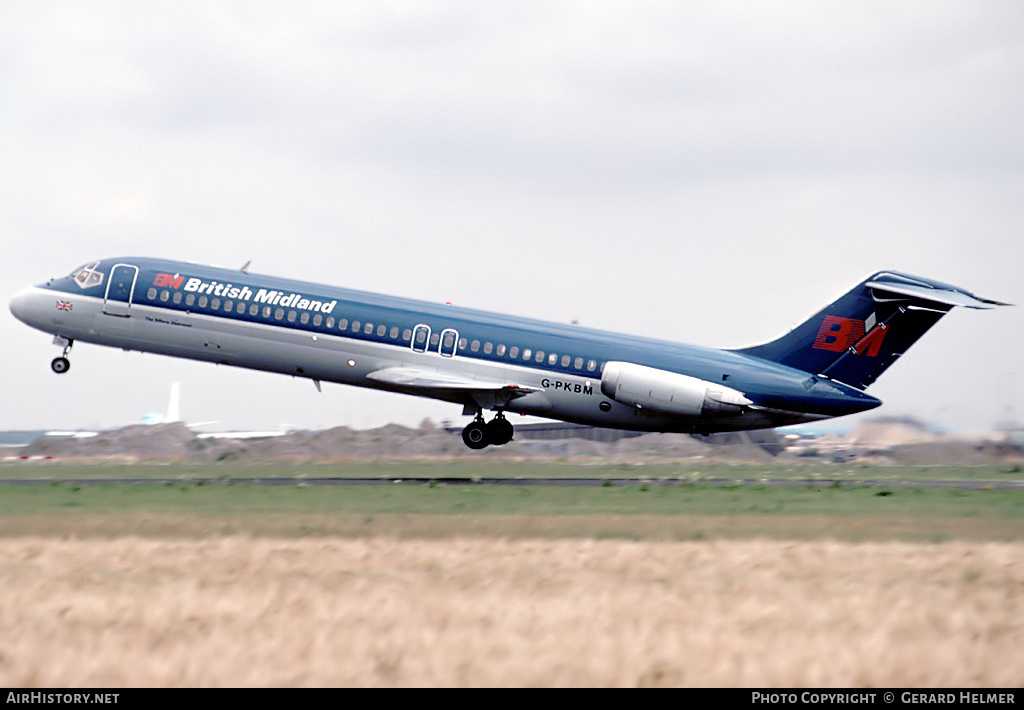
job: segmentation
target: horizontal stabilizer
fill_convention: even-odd
[[[866,282],[866,286],[873,289],[877,294],[882,293],[903,296],[907,296],[950,306],[959,306],[977,309],[989,309],[1010,304],[988,299],[980,298],[968,292],[940,287],[940,284],[926,286],[909,283],[876,280]]]

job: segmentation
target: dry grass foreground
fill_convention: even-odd
[[[657,685],[740,686],[1021,686],[1024,674],[1024,545],[999,543],[914,544],[763,541],[643,542],[608,540],[402,540],[375,538],[156,540],[149,539],[65,540],[26,537],[0,540],[0,686],[634,686]]]

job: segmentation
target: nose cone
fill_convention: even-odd
[[[33,289],[29,288],[25,288],[16,294],[11,300],[9,304],[9,308],[12,314],[21,321],[31,325],[30,318],[30,304]]]
[[[54,306],[56,302],[55,293],[39,287],[29,287],[18,292],[11,300],[9,304],[10,311],[17,319],[34,328],[48,332],[53,332],[48,329],[53,323]]]

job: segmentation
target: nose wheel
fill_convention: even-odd
[[[71,365],[67,356],[72,348],[73,341],[68,340],[65,345],[62,356],[55,358],[51,361],[51,369],[57,374],[64,374],[70,369]]]
[[[502,445],[511,441],[514,434],[514,426],[504,417],[503,413],[499,413],[491,422],[485,422],[480,415],[464,428],[462,435],[465,444],[470,448],[476,450],[482,449],[489,445]]]

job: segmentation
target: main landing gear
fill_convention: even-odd
[[[512,440],[514,432],[513,426],[500,411],[491,422],[485,422],[482,416],[479,412],[475,419],[463,429],[462,436],[465,444],[472,449],[482,449],[489,445],[503,445]]]
[[[62,356],[53,359],[51,363],[51,369],[58,374],[65,374],[70,368],[70,362],[67,356],[71,350],[74,340],[66,340]]]

